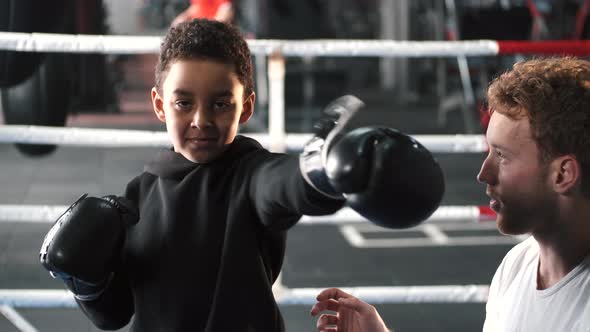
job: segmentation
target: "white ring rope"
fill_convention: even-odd
[[[342,290],[371,304],[414,303],[486,303],[490,287],[486,285],[442,285],[440,286],[423,286],[363,287],[341,287]],[[277,303],[285,305],[312,305],[316,303],[316,296],[324,289],[320,288],[297,288],[291,289],[287,288],[284,293],[277,294]]]
[[[58,308],[69,307],[76,307],[77,305],[72,294],[68,291],[64,290],[40,289],[0,289],[0,305],[4,305],[12,307],[43,308],[49,308],[54,307]]]
[[[119,36],[97,35],[78,35],[38,33],[0,32],[0,49],[5,50],[29,52],[92,53],[115,54],[129,54],[158,53],[162,37],[156,36]]]
[[[271,40],[249,39],[248,44],[253,55],[262,55],[281,54],[285,56],[321,56],[416,57],[441,57],[497,55],[499,49],[498,42],[491,40],[451,41],[412,41],[378,40]],[[158,53],[162,37],[158,36],[87,35],[78,35],[35,33],[0,32],[0,50],[6,50],[28,52],[56,52],[81,53],[126,54]]]
[[[450,206],[441,206],[428,218],[427,222],[442,222],[465,221],[477,222],[484,221],[495,220],[495,214],[488,207],[482,206]],[[298,223],[306,225],[311,225],[330,224],[335,225],[351,223],[367,222],[366,219],[350,208],[343,208],[333,214],[325,216],[303,216]],[[2,208],[0,205],[0,221]]]
[[[343,290],[363,300],[374,304],[395,303],[486,303],[489,289],[488,285],[442,285],[440,286],[408,286],[380,287],[342,287]],[[12,307],[39,308],[76,307],[77,305],[71,293],[65,290],[47,289],[0,289],[0,305]],[[316,296],[324,289],[320,288],[279,288],[274,295],[279,305],[311,305],[316,303]]]
[[[0,222],[18,222],[41,223],[53,223],[65,212],[68,206],[64,205],[0,205]],[[477,222],[491,220],[495,219],[495,215],[488,207],[480,206],[440,206],[428,220],[429,222],[458,221],[456,220]],[[343,208],[333,215],[323,216],[303,216],[298,224],[311,225],[330,224],[334,225],[352,223],[363,223],[367,220],[350,208]]]
[[[346,40],[340,39],[280,40],[249,39],[248,44],[253,55],[263,55],[280,54],[284,56],[334,56],[399,57],[445,57],[490,56],[510,54],[568,54],[581,56],[590,55],[590,43],[583,40],[514,41],[506,40],[432,41],[407,41],[380,39]],[[127,54],[158,53],[162,37],[158,36],[96,35],[79,35],[40,33],[0,32],[0,50],[28,52],[37,52]]]
[[[69,128],[19,125],[2,125],[0,129],[0,143],[23,143],[105,147],[170,147],[170,142],[166,132],[158,131],[83,128],[67,127]],[[484,135],[416,135],[412,136],[432,152],[465,153],[487,152],[487,144]],[[310,140],[313,134],[286,134],[286,146],[289,150],[300,151],[306,142]],[[267,148],[271,145],[271,140],[268,134],[247,133],[243,135],[254,138]]]
[[[12,205],[6,204],[4,205],[0,205],[0,222],[18,222],[41,223],[53,223],[66,211],[69,206],[63,205],[55,205],[51,206],[47,205]]]
[[[160,131],[148,131],[117,129],[109,129],[64,127],[33,126],[23,125],[4,125],[0,127],[0,142],[5,143],[21,143],[46,144],[103,147],[163,147],[170,146],[170,141],[166,132]]]

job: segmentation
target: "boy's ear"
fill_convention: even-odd
[[[553,171],[552,182],[555,191],[561,194],[565,194],[571,192],[581,180],[581,166],[577,159],[572,155],[566,155],[556,158],[552,163],[552,167]]]
[[[166,121],[165,114],[163,107],[163,98],[160,96],[155,87],[153,87],[151,91],[151,96],[153,109],[157,117],[161,122],[165,122]]]
[[[251,117],[253,115],[255,102],[255,94],[253,91],[248,97],[244,99],[243,104],[242,111],[240,115],[239,124],[242,124],[247,122]]]

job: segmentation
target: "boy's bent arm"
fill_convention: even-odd
[[[85,301],[77,300],[78,304],[84,313],[92,322],[98,328],[104,330],[114,330],[119,329],[127,325],[134,313],[134,308],[132,292],[125,274],[115,272],[109,285],[97,299],[90,301]]]
[[[344,203],[343,199],[330,198],[320,193],[309,185],[304,179],[299,168],[299,161],[298,156],[278,154],[268,154],[262,161],[258,162],[253,172],[249,190],[251,199],[264,225],[281,230],[290,227],[296,223],[302,215],[324,215],[333,213],[340,209]]]
[[[124,260],[121,260],[112,275],[112,278],[103,293],[97,298],[91,301],[83,301],[77,300],[78,304],[87,317],[91,320],[94,325],[103,330],[114,330],[119,329],[127,325],[134,313],[134,301],[132,292],[127,273],[124,268]],[[125,192],[124,197],[138,207],[139,195],[140,177],[138,176],[128,183]]]

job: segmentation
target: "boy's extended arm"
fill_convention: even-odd
[[[383,127],[364,127],[348,131],[344,128],[350,118],[365,104],[354,96],[342,96],[327,106],[321,120],[316,126],[316,135],[306,145],[299,157],[287,156],[274,158],[256,170],[253,185],[253,198],[259,214],[269,224],[281,219],[285,224],[293,224],[299,217],[295,215],[291,218],[276,218],[291,212],[310,215],[329,214],[335,211],[345,203],[364,217],[378,225],[391,228],[404,228],[413,226],[427,219],[439,205],[444,192],[444,177],[440,167],[429,151],[414,139],[394,129]]]
[[[345,201],[341,198],[331,198],[320,193],[308,184],[304,179],[300,171],[298,157],[293,155],[269,154],[260,157],[262,161],[257,162],[257,166],[253,172],[250,184],[250,197],[264,225],[280,230],[285,229],[295,224],[302,215],[321,215],[332,214],[341,208]]]

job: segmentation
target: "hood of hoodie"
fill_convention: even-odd
[[[181,154],[176,152],[171,148],[159,150],[154,159],[145,165],[144,171],[163,178],[173,178],[182,177],[197,168],[202,167],[214,167],[220,164],[226,163],[252,151],[262,149],[260,143],[253,139],[241,135],[237,135],[226,151],[218,158],[209,163],[205,164],[195,163],[187,159]]]

